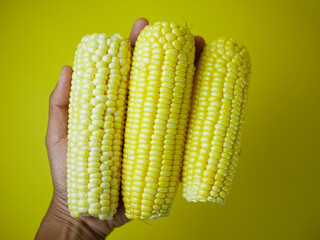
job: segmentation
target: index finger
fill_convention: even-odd
[[[132,48],[134,48],[135,43],[140,33],[144,28],[146,26],[149,24],[148,20],[144,18],[138,18],[133,25],[130,33],[129,40],[131,43]]]
[[[194,37],[195,43],[195,49],[196,47],[195,56],[195,62],[196,64],[199,59],[204,47],[205,47],[205,40],[200,36],[196,36]]]

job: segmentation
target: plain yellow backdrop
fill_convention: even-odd
[[[85,34],[94,32],[119,33],[128,36],[133,22],[139,17],[146,17],[152,22],[163,20],[187,24],[195,35],[202,35],[208,42],[221,36],[231,36],[247,47],[251,55],[252,75],[240,162],[227,203],[223,205],[210,203],[192,204],[183,200],[179,190],[169,217],[157,220],[131,222],[113,232],[108,239],[150,239],[157,240],[186,239],[320,239],[320,139],[320,80],[319,76],[320,64],[320,1],[315,0],[291,1],[272,0],[266,1],[245,0],[241,1],[218,0],[106,1],[59,1],[14,1],[2,0],[0,4],[0,72],[1,76],[0,95],[1,116],[0,161],[1,214],[0,223],[0,239],[33,239],[48,206],[52,193],[51,179],[44,141],[46,131],[49,94],[57,82],[62,65],[71,65],[77,44]]]

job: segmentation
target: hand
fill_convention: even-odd
[[[46,140],[46,144],[51,171],[52,179],[54,190],[53,197],[47,213],[43,220],[36,236],[36,239],[103,239],[114,230],[113,229],[122,225],[129,221],[126,217],[123,203],[120,198],[119,206],[113,220],[109,220],[103,221],[97,218],[88,216],[81,216],[78,218],[71,217],[67,205],[67,166],[66,162],[67,142],[68,110],[69,98],[72,70],[71,66],[63,66],[59,81],[50,96],[49,113],[49,119]],[[133,47],[141,30],[149,23],[146,19],[141,18],[134,23],[131,31],[129,39]],[[198,58],[204,46],[204,41],[201,37],[195,36],[196,48],[196,59]]]

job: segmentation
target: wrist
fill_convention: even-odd
[[[88,221],[84,220],[81,218],[73,218],[70,214],[67,205],[65,201],[54,194],[54,196],[51,202],[50,206],[46,215],[42,222],[38,232],[35,239],[71,239],[104,239],[109,233],[113,230],[111,229],[105,232],[100,231],[90,224],[90,220]]]

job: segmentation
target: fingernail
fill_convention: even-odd
[[[61,81],[64,70],[64,68],[67,66],[64,65],[61,70],[59,79],[58,83],[59,82]]]

